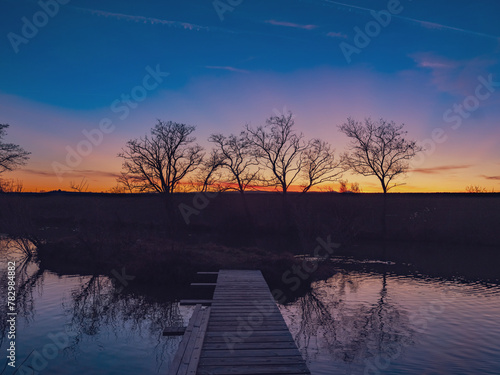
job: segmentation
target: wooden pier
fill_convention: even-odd
[[[243,375],[264,374],[268,375],[281,374],[296,375],[310,373],[276,304],[260,271],[222,270],[217,273],[217,283],[194,284],[198,286],[215,286],[213,300],[202,300],[198,302],[191,300],[180,301],[185,304],[196,304],[196,308],[185,331],[183,338],[170,369],[169,375],[189,374],[194,375],[219,375],[236,374]]]

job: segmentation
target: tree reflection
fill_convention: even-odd
[[[35,313],[33,292],[38,289],[40,291],[43,287],[43,281],[44,269],[40,268],[35,259],[31,257],[27,257],[12,251],[12,250],[5,241],[0,241],[2,263],[7,264],[6,255],[10,250],[9,261],[16,261],[16,274],[15,278],[16,288],[16,294],[15,298],[16,310],[18,319],[23,318],[29,322],[33,320]],[[8,276],[7,272],[0,272],[0,290],[1,294],[7,296]],[[7,333],[7,319],[0,319],[0,346],[2,345]],[[0,304],[0,314],[7,317],[7,303]]]
[[[314,289],[305,296],[297,301],[293,308],[296,316],[292,321],[292,329],[298,346],[303,349],[307,360],[313,359],[320,353],[328,353],[334,359],[349,363],[360,363],[367,359],[383,356],[393,356],[395,351],[399,351],[411,343],[414,332],[411,326],[408,313],[391,299],[388,292],[387,276],[385,272],[380,275],[381,287],[376,296],[362,296],[368,301],[355,302],[349,300],[349,294],[357,292],[360,285],[366,281],[360,274],[339,272],[327,281],[318,283]],[[376,275],[372,275],[367,278],[372,281]],[[292,308],[288,306],[289,311],[292,312]]]
[[[109,332],[117,337],[122,336],[138,336],[147,340],[154,339],[156,362],[158,369],[169,360],[168,356],[175,351],[179,338],[175,337],[163,336],[164,329],[169,326],[183,326],[184,322],[178,304],[167,300],[163,294],[160,299],[146,291],[123,286],[116,279],[101,275],[81,276],[77,285],[63,300],[62,306],[69,319],[69,324],[64,328],[70,337],[69,346],[63,351],[75,357],[89,349],[89,341],[97,341]],[[44,283],[49,271],[34,258],[28,258],[14,252],[3,243],[0,243],[1,249],[0,256],[2,263],[7,260],[16,262],[16,302],[17,320],[24,319],[28,324],[35,319],[37,299],[43,294]],[[5,343],[9,327],[6,319],[0,319],[0,346]],[[7,272],[0,272],[0,293],[7,296]],[[7,316],[7,304],[0,304],[0,314]],[[169,293],[165,289],[162,293]]]
[[[72,345],[67,349],[76,355],[80,347],[81,342],[86,338],[99,335],[103,329],[111,328],[115,335],[125,332],[136,332],[142,337],[149,337],[156,338],[155,352],[159,368],[167,359],[165,355],[172,353],[177,341],[176,338],[162,336],[164,329],[169,326],[183,326],[183,319],[177,303],[159,301],[147,296],[128,292],[111,278],[95,275],[90,277],[71,293],[71,298],[63,304],[66,311],[71,317],[70,329],[75,333]]]

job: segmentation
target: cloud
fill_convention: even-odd
[[[78,174],[82,176],[90,175],[94,176],[107,177],[112,178],[116,178],[120,177],[120,174],[106,171],[94,170],[90,169],[87,169],[83,170],[77,170],[73,173]]]
[[[134,15],[129,15],[104,11],[85,8],[77,7],[73,7],[73,8],[83,12],[88,13],[99,16],[106,17],[114,18],[120,20],[130,21],[140,23],[155,25],[164,25],[178,28],[182,28],[186,30],[202,31],[208,31],[211,29],[209,27],[183,22],[173,21],[149,17],[140,16]]]
[[[50,177],[55,176],[55,173],[52,171],[46,171],[31,169],[27,168],[23,168],[21,171],[24,173],[36,175],[46,177]]]
[[[248,74],[249,72],[249,71],[232,67],[230,66],[205,66],[205,68],[210,69],[226,70],[229,71],[233,72],[244,73]]]
[[[432,82],[440,91],[456,95],[465,96],[472,95],[474,90],[478,84],[477,80],[479,76],[487,77],[492,67],[499,63],[491,58],[478,57],[468,60],[452,60],[429,53],[415,53],[409,55],[415,62],[418,67],[425,69],[430,72],[432,78]]]
[[[268,20],[264,22],[274,25],[279,26],[281,26],[295,28],[310,30],[317,28],[317,25],[313,25],[309,24],[310,25],[305,25],[297,24],[289,22],[285,22],[274,20]]]
[[[437,174],[443,172],[469,168],[473,165],[467,164],[469,165],[450,165],[433,167],[425,168],[419,168],[411,170],[411,172],[427,174]]]
[[[89,169],[79,170],[68,170],[62,176],[75,178],[76,177],[93,177],[95,176],[111,178],[118,178],[121,174],[111,172],[96,170]],[[25,168],[19,170],[24,173],[29,174],[35,175],[43,177],[55,177],[57,176],[54,171],[40,170]]]
[[[326,34],[326,36],[334,38],[338,38],[347,39],[348,37],[347,35],[339,32],[330,32]]]
[[[425,58],[421,59],[414,59],[417,64],[420,67],[437,69],[441,69],[452,68],[456,67],[456,64],[449,62],[440,61],[435,59],[430,58]]]
[[[479,176],[481,177],[488,180],[500,180],[500,176],[490,176],[483,175]]]

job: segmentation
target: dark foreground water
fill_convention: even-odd
[[[290,304],[280,308],[313,374],[500,374],[500,287],[495,279],[467,281],[460,278],[444,279],[411,273],[394,272],[395,265],[389,262],[354,262],[345,258],[336,258],[336,274],[326,280],[314,283],[312,291]],[[23,263],[18,254],[2,246],[0,257],[0,287],[3,297],[7,295],[7,261],[16,259],[16,369],[6,365],[9,342],[9,317],[5,297],[0,308],[1,320],[1,374],[65,374],[166,374],[181,338],[162,336],[163,328],[173,325],[186,325],[192,310],[188,307],[179,307],[167,293],[162,297],[146,295],[133,289],[133,280],[100,276],[57,275],[32,263]]]

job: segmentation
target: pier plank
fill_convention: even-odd
[[[217,273],[202,272],[198,274],[217,274],[217,283],[192,283],[197,286],[215,286],[212,300],[182,300],[182,304],[198,304],[186,332],[192,337],[179,349],[187,353],[178,364],[183,374],[197,375],[282,375],[311,375],[302,357],[263,277],[260,271],[250,270],[221,270]],[[198,314],[202,304],[210,305],[208,314]],[[177,375],[181,373],[170,373]]]

